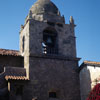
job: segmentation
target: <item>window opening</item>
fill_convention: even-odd
[[[42,41],[43,53],[46,54],[57,54],[58,53],[57,44],[57,32],[53,29],[47,29],[43,31],[43,43]]]
[[[46,23],[52,26],[55,26],[55,23],[53,22],[48,22]]]
[[[57,98],[56,92],[49,92],[49,98]]]

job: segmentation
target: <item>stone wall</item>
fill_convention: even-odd
[[[22,28],[20,32],[20,52],[23,57],[24,54],[27,55],[25,54],[29,55],[29,34],[30,36],[29,31],[29,22],[26,22],[28,23],[23,26],[22,27]],[[24,40],[23,42],[23,38],[24,36]],[[23,47],[24,44],[24,49]]]
[[[56,92],[57,96],[56,100],[57,99],[62,100],[80,100],[79,80],[79,75],[77,71],[78,67],[78,60],[76,57],[76,47],[74,29],[74,25],[69,24],[65,24],[65,22],[61,23],[58,21],[54,22],[51,17],[50,15],[49,18],[50,19],[49,21],[47,17],[47,20],[39,21],[38,18],[38,16],[34,16],[36,17],[35,19],[29,15],[26,20],[22,30],[21,29],[20,38],[20,50],[22,55],[24,55],[24,67],[26,68],[27,74],[27,78],[28,76],[30,80],[25,86],[24,84],[23,93],[23,99],[26,100],[31,100],[35,98],[36,98],[39,100],[46,100],[50,99],[49,96],[49,92],[51,91]],[[43,31],[48,28],[50,28],[56,30],[57,34],[57,38],[58,54],[53,54],[55,55],[49,54],[43,54],[42,46],[43,38]],[[25,42],[24,40],[25,45],[24,48],[24,52],[22,52],[23,46],[22,48],[23,42],[22,40],[23,36],[25,36]],[[52,16],[54,17],[53,19],[59,18],[55,16]]]
[[[46,28],[50,27],[55,29],[57,32],[57,41],[59,53],[59,55],[62,55],[72,57],[76,57],[76,44],[75,40],[76,41],[74,33],[74,27],[69,24],[61,24],[61,26],[58,25],[60,24],[54,23],[54,26],[50,25],[46,22],[43,22],[37,21],[33,19],[29,19],[27,23],[25,25],[23,29],[20,34],[20,48],[21,54],[23,54],[22,51],[22,37],[25,36],[25,49],[26,47],[25,52],[27,53],[23,53],[27,55],[28,54],[42,54],[42,48],[43,36],[43,32]]]
[[[78,68],[77,61],[72,60],[60,59],[54,58],[50,59],[49,57],[29,57],[29,68],[30,82],[26,84],[26,86],[24,88],[24,100],[32,100],[32,98],[37,98],[39,100],[46,100],[50,99],[49,96],[49,92],[51,91],[55,91],[57,95],[57,99],[62,100],[80,100],[79,81],[79,77],[77,71]]]
[[[17,56],[10,56],[6,55],[8,56],[4,55],[6,56],[2,55],[4,56],[0,55],[0,73],[4,71],[4,67],[10,66],[15,67],[24,67],[24,61],[23,57]]]

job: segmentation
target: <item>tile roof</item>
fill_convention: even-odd
[[[15,80],[29,80],[26,76],[26,69],[25,68],[11,67],[6,67],[5,70],[6,76],[5,74],[5,79],[8,80],[10,79]]]
[[[85,61],[82,63],[87,64],[99,65],[100,63],[100,62],[89,61]]]
[[[5,67],[5,69],[6,75],[11,76],[26,76],[26,69],[24,68],[12,67],[8,66],[10,67]]]
[[[7,80],[11,79],[9,80],[30,80],[25,76],[5,76],[5,79]]]
[[[6,55],[17,56],[21,56],[19,51],[15,50],[4,49],[0,49],[0,55]]]
[[[90,67],[95,66],[100,67],[100,62],[90,61],[85,61],[80,65],[79,70],[79,72],[85,67],[88,65],[92,66]]]

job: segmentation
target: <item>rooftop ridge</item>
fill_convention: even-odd
[[[7,50],[16,51],[20,51],[18,50],[8,49],[0,48],[0,50]]]
[[[100,62],[92,61],[88,61],[86,60],[82,63],[87,64],[100,64]]]
[[[6,55],[17,56],[21,56],[19,51],[17,50],[4,49],[0,48],[0,55]]]

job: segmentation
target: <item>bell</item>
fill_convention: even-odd
[[[42,43],[42,46],[45,47],[46,47],[46,45],[43,41]]]
[[[49,37],[48,36],[47,43],[52,44],[52,39]]]

